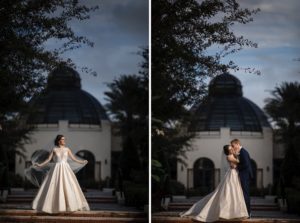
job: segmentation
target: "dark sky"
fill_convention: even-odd
[[[295,61],[296,58],[300,58],[300,0],[244,0],[239,2],[241,6],[251,9],[260,8],[261,11],[253,17],[254,21],[246,25],[241,25],[235,28],[236,32],[253,41],[258,43],[258,48],[246,49],[237,54],[232,55],[230,58],[237,62],[241,67],[251,67],[260,70],[262,74],[258,76],[254,74],[248,74],[241,71],[232,73],[240,79],[243,85],[244,96],[248,98],[257,104],[262,108],[265,104],[264,99],[271,96],[269,92],[284,81],[292,82],[300,80],[300,61]]]
[[[107,103],[104,99],[103,93],[106,89],[106,83],[110,82],[118,76],[122,74],[132,74],[138,72],[141,57],[137,53],[141,47],[148,46],[148,0],[85,0],[84,3],[90,5],[99,5],[100,9],[91,14],[91,19],[85,21],[72,23],[72,27],[78,34],[86,36],[96,44],[93,48],[85,47],[69,52],[66,56],[71,57],[78,67],[86,66],[97,72],[97,77],[77,71],[81,74],[83,89],[94,95],[103,104]],[[259,8],[262,10],[254,16],[254,21],[248,24],[234,27],[235,32],[242,35],[246,38],[258,43],[258,48],[248,48],[227,58],[235,61],[239,66],[254,68],[260,70],[262,74],[259,76],[241,71],[231,73],[238,77],[242,81],[244,95],[262,108],[264,105],[264,99],[270,96],[269,91],[284,81],[296,81],[300,79],[300,62],[295,61],[296,58],[300,58],[300,13],[298,12],[300,8],[300,0],[243,0],[238,2],[242,6],[250,9]]]
[[[125,74],[138,74],[139,66],[142,60],[141,56],[136,54],[141,50],[141,47],[148,47],[148,0],[82,0],[81,3],[90,6],[99,5],[99,9],[92,13],[90,20],[71,22],[71,26],[77,35],[81,35],[85,36],[95,44],[93,48],[85,46],[82,48],[68,52],[63,56],[71,58],[77,67],[87,67],[97,72],[97,77],[90,74],[86,74],[79,69],[77,70],[80,74],[82,81],[82,88],[90,93],[98,99],[103,104],[107,103],[103,94],[107,89],[106,84],[110,82],[120,75]],[[49,47],[55,46],[55,43],[49,43]]]

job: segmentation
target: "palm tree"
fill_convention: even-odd
[[[279,86],[277,87],[271,92],[273,97],[266,99],[265,111],[270,115],[276,126],[276,130],[275,133],[279,135],[279,137],[286,148],[285,152],[285,156],[282,167],[282,175],[285,181],[286,186],[292,186],[295,181],[295,177],[300,177],[299,171],[300,167],[299,145],[300,141],[300,83],[296,82],[284,82]]]
[[[148,68],[149,64],[148,53],[148,48],[144,48],[139,53],[143,59],[140,65],[139,74],[137,75],[125,75],[121,76],[108,85],[109,91],[105,92],[106,98],[108,102],[107,107],[111,114],[112,118],[116,123],[120,130],[120,134],[122,137],[122,144],[123,150],[119,162],[119,166],[122,170],[122,175],[125,180],[135,181],[137,183],[148,184],[148,152],[149,154],[148,146],[148,120],[149,116],[148,111],[148,105],[149,101],[148,94]]]
[[[121,162],[121,166],[125,179],[129,180],[132,170],[138,170],[147,163],[146,160],[148,148],[147,143],[148,139],[147,135],[148,135],[147,121],[148,105],[147,99],[148,95],[147,89],[143,86],[143,82],[140,76],[134,75],[124,75],[107,85],[111,91],[105,92],[108,102],[107,107],[120,129],[120,133],[122,137],[123,147]]]

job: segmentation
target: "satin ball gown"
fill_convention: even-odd
[[[70,212],[82,210],[90,210],[89,206],[86,200],[75,175],[68,162],[68,148],[65,147],[61,148],[53,148],[53,157],[55,164],[51,168],[42,183],[34,200],[33,199],[32,208],[38,211],[49,213]]]
[[[180,214],[181,217],[190,217],[197,221],[206,222],[213,222],[222,219],[241,219],[248,218],[248,214],[242,190],[238,173],[237,169],[229,169],[220,183],[214,191],[204,197],[192,206],[189,210],[185,212]]]

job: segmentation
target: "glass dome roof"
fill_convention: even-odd
[[[263,111],[255,104],[243,96],[241,83],[235,76],[225,73],[215,77],[209,84],[209,94],[200,104],[193,108],[194,118],[189,131],[218,131],[222,127],[229,127],[233,131],[242,131],[261,132],[263,127],[271,127]]]
[[[72,124],[95,124],[100,125],[102,120],[109,120],[104,109],[97,99],[87,92],[81,89],[81,80],[79,74],[71,68],[61,66],[51,72],[48,77],[47,87],[42,93],[37,95],[30,101],[33,112],[28,116],[27,123],[34,124],[49,124],[58,123],[59,120],[68,120]]]

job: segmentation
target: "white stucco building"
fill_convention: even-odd
[[[98,182],[112,176],[111,175],[112,131],[110,122],[103,107],[97,99],[87,92],[81,89],[81,80],[79,74],[74,70],[68,67],[60,67],[49,73],[47,87],[43,92],[37,94],[30,102],[32,111],[26,118],[26,123],[35,127],[30,136],[31,142],[25,145],[25,149],[26,161],[16,157],[16,165],[15,170],[17,174],[24,176],[24,169],[31,164],[30,160],[35,151],[43,149],[48,150],[54,146],[54,140],[57,134],[63,134],[66,139],[66,145],[71,149],[73,153],[89,161],[86,167],[81,170],[78,174],[79,181],[83,184],[89,184],[88,180]]]
[[[250,154],[252,166],[255,176],[251,183],[253,187],[260,188],[266,187],[273,184],[273,131],[263,111],[255,104],[243,96],[241,82],[234,76],[227,73],[217,76],[209,83],[209,94],[201,103],[192,108],[194,115],[194,119],[188,129],[196,135],[191,143],[191,151],[186,152],[186,157],[182,159],[188,164],[186,166],[180,163],[177,164],[177,180],[184,184],[188,188],[201,188],[204,192],[211,191],[220,182],[220,170],[222,163],[221,159],[224,145],[229,144],[231,140],[237,138],[241,141],[242,145]]]

